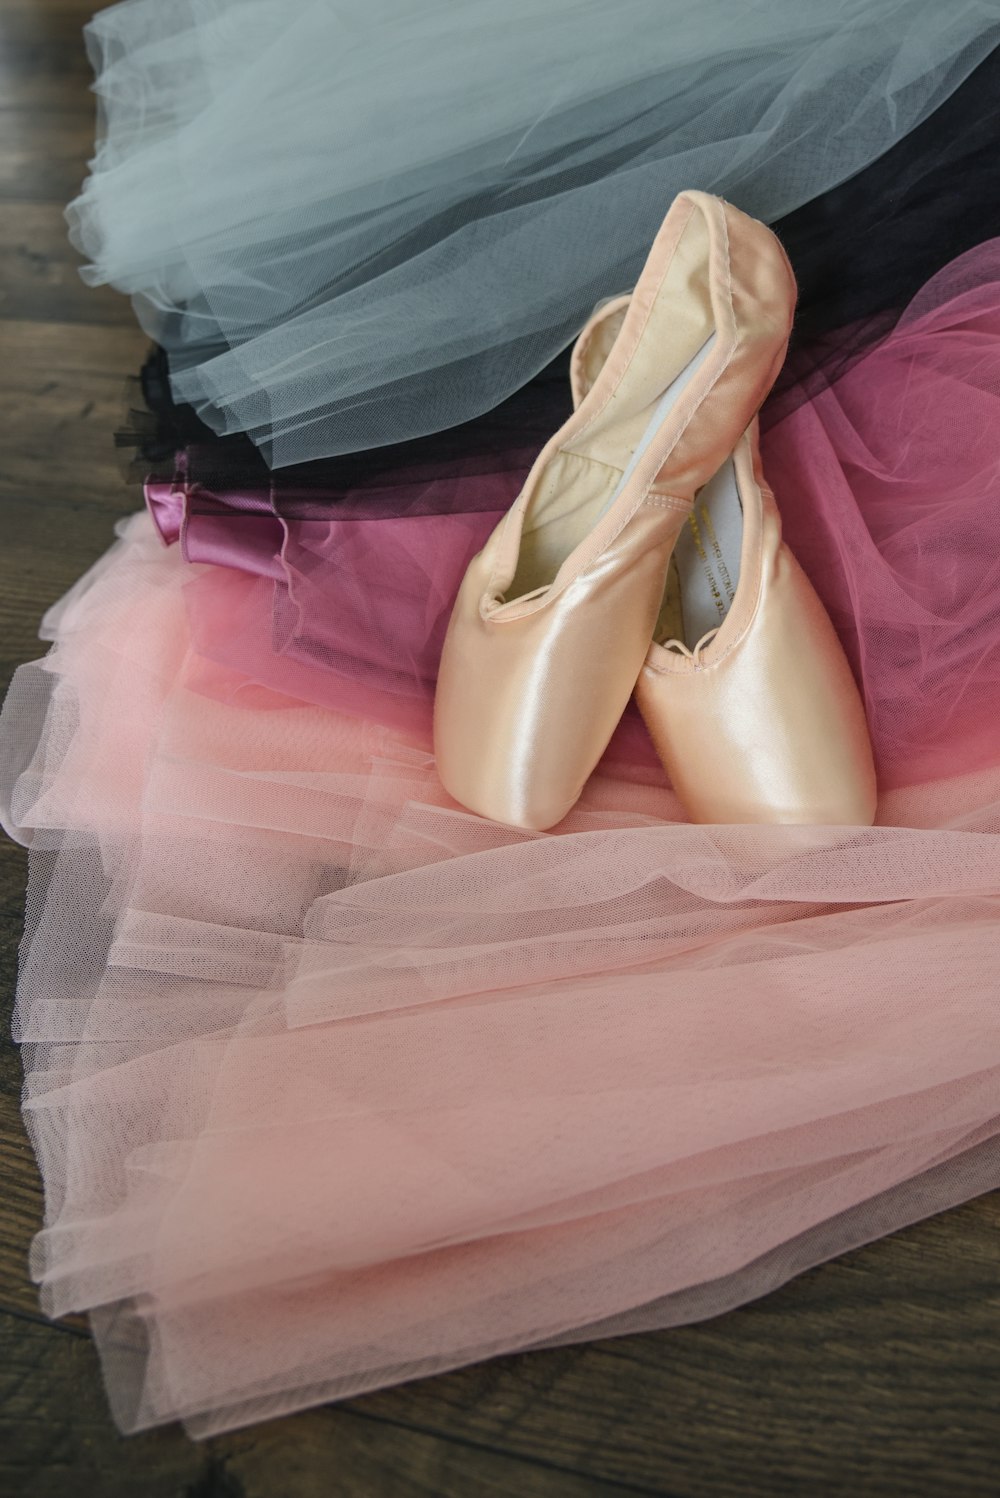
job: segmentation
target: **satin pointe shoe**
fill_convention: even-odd
[[[654,638],[635,688],[636,700],[674,789],[693,821],[708,823],[791,823],[871,825],[876,807],[875,769],[863,707],[849,664],[824,607],[783,539],[779,510],[762,474],[756,417],[732,453],[700,493],[675,545]],[[570,364],[574,402],[584,403],[627,316],[627,296],[600,307],[579,338]]]
[[[690,190],[676,197],[658,234],[640,278],[603,350],[601,366],[574,413],[543,448],[514,504],[465,573],[446,635],[436,693],[434,731],[438,771],[445,789],[465,807],[491,819],[528,829],[549,829],[569,812],[607,745],[643,667],[661,608],[671,554],[697,494],[725,461],[773,383],[784,356],[795,300],[794,278],[781,246],[768,229],[712,195]]]

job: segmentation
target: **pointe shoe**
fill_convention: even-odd
[[[871,825],[876,811],[876,784],[870,740],[860,695],[837,635],[812,585],[782,539],[780,514],[761,467],[756,417],[727,460],[700,493],[676,543],[656,630],[635,690],[636,701],[676,793],[693,821],[705,823],[805,823],[825,825]],[[574,402],[584,403],[627,316],[627,296],[601,307],[579,337],[570,364]]]
[[[694,191],[681,193],[670,208],[593,381],[573,415],[541,451],[516,502],[466,571],[446,636],[436,693],[434,733],[438,772],[447,791],[465,807],[498,821],[536,831],[554,826],[571,810],[620,719],[643,665],[661,608],[670,557],[697,493],[725,461],[770,388],[784,357],[795,299],[794,280],[784,252],[769,230],[716,197]]]

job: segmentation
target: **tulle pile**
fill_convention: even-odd
[[[809,398],[803,360],[817,360],[825,382],[885,333],[924,283],[957,256],[1000,233],[1000,199],[994,190],[997,141],[1000,134],[1000,49],[993,50],[938,109],[860,173],[775,222],[774,227],[796,270],[798,300],[791,342],[792,360],[778,384],[784,400]],[[264,490],[290,505],[310,491],[349,494],[377,474],[386,479],[401,468],[419,468],[436,476],[457,457],[508,463],[512,446],[530,434],[533,452],[569,415],[568,348],[497,407],[445,431],[365,452],[270,469],[245,433],[215,436],[189,405],[177,402],[170,391],[168,360],[162,349],[154,349],[137,382],[129,422],[116,434],[119,445],[133,455],[132,474],[138,481],[175,478],[180,453],[185,479],[213,491]]]
[[[693,5],[657,0],[551,0],[545,5],[487,0],[313,0],[290,11],[276,0],[129,0],[97,16],[87,30],[103,124],[91,176],[69,212],[73,240],[91,262],[87,278],[130,292],[141,320],[168,351],[175,393],[219,433],[248,433],[274,467],[393,442],[453,425],[495,405],[544,366],[578,330],[596,300],[633,284],[667,206],[677,192],[696,183],[770,222],[873,162],[943,102],[1000,40],[998,1],[832,0],[821,7],[774,0],[765,8],[728,0]]]
[[[690,1320],[745,1301],[828,1255],[1000,1183],[1000,1034],[996,1003],[996,924],[1000,903],[1000,743],[997,736],[1000,245],[963,258],[925,290],[890,337],[807,402],[772,411],[767,460],[792,541],[824,593],[861,674],[880,750],[881,796],[876,828],[692,827],[648,754],[610,753],[568,819],[551,834],[522,833],[470,815],[444,795],[433,769],[426,712],[445,578],[487,513],[469,505],[450,518],[398,486],[389,518],[261,512],[232,520],[220,495],[209,518],[229,538],[261,523],[272,539],[203,564],[164,544],[147,514],[124,523],[117,545],[46,618],[49,656],[19,672],[2,717],[6,826],[33,850],[17,1021],[27,1071],[26,1114],[46,1183],[46,1222],[31,1261],[49,1314],[90,1311],[117,1420],[127,1430],[180,1418],[198,1435],[507,1351]],[[173,514],[191,548],[200,535],[188,493]],[[381,565],[385,595],[362,609]]]

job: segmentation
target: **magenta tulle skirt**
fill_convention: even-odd
[[[883,788],[874,829],[689,825],[634,719],[627,719],[575,811],[551,834],[527,834],[481,820],[448,799],[436,778],[428,733],[437,651],[461,569],[519,485],[518,470],[399,475],[391,493],[335,494],[305,513],[171,485],[149,494],[155,513],[124,522],[117,544],[45,619],[50,654],[19,672],[3,715],[6,825],[33,850],[17,1024],[28,1076],[25,1111],[46,1182],[46,1220],[31,1259],[47,1313],[90,1312],[117,1421],[128,1430],[180,1418],[199,1435],[517,1349],[686,1322],[738,1305],[830,1255],[1000,1184],[1000,1013],[997,990],[1000,877],[1000,243],[989,243],[935,278],[890,333],[805,397],[771,407],[764,458],[793,546],[826,600],[865,690]]]
[[[781,506],[786,535],[834,619],[863,688],[882,786],[888,790],[1000,763],[1000,526],[993,522],[1000,450],[1000,239],[962,255],[927,284],[887,334],[884,318],[849,329],[800,358],[764,411],[763,459]],[[264,488],[222,492],[183,479],[147,484],[147,503],[164,541],[181,543],[186,560],[214,564],[188,590],[188,616],[200,655],[294,697],[429,737],[436,672],[451,607],[468,564],[517,495],[539,445],[511,430],[500,448],[450,455],[433,469],[425,462],[359,476],[327,491]],[[656,759],[636,714],[628,713],[609,751],[610,762],[655,767]],[[242,575],[219,577],[219,565]]]

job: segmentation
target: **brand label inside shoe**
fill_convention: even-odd
[[[708,506],[698,503],[689,520],[693,541],[700,563],[705,585],[713,601],[720,621],[724,618],[734,598],[735,586],[729,574]]]
[[[710,631],[719,627],[732,605],[738,583],[742,542],[742,511],[734,467],[728,462],[698,494],[693,511],[680,536],[675,553],[683,624],[683,641],[691,648]]]

